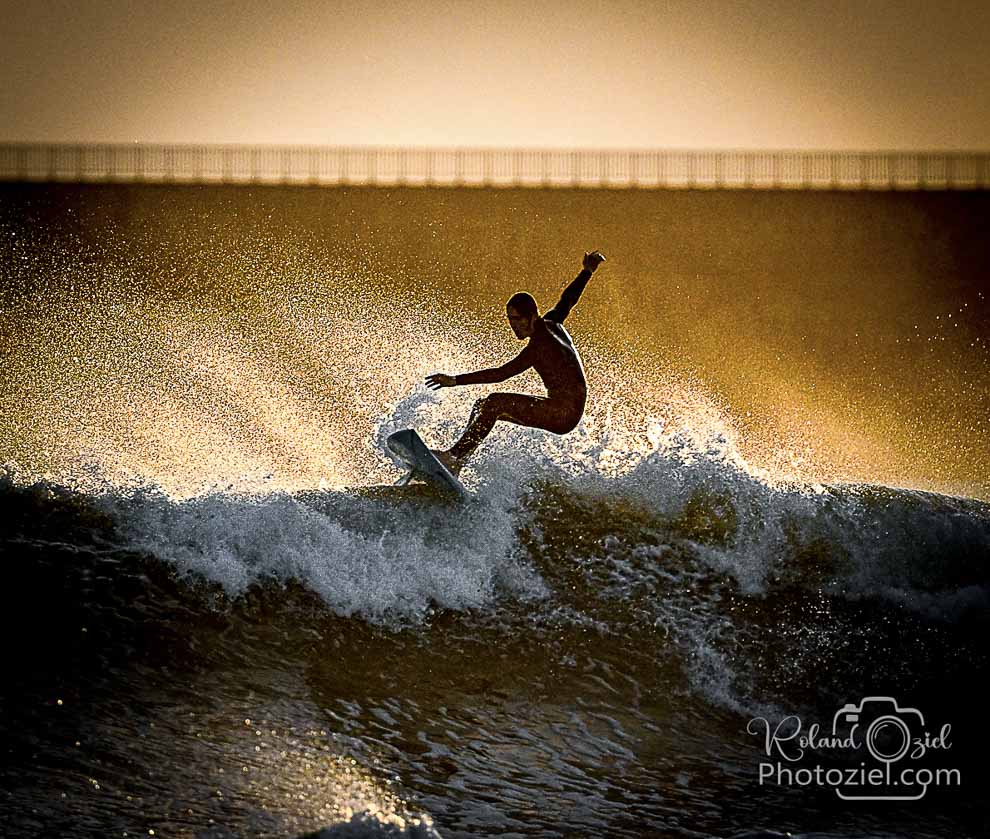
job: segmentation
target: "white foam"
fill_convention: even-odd
[[[312,839],[377,839],[381,837],[393,837],[397,839],[439,839],[440,835],[428,816],[415,817],[366,812],[355,813],[348,819],[311,835]]]
[[[539,578],[514,556],[514,528],[509,514],[479,506],[468,509],[425,505],[403,509],[392,502],[330,492],[319,495],[319,509],[291,495],[245,496],[217,494],[176,502],[161,494],[144,491],[122,498],[109,496],[102,502],[114,509],[126,547],[147,552],[179,569],[221,584],[230,596],[240,595],[252,584],[272,580],[283,583],[295,579],[319,595],[330,609],[342,616],[358,615],[373,621],[420,621],[433,606],[448,609],[480,608],[492,603],[501,590],[518,597],[539,597],[543,591]]]

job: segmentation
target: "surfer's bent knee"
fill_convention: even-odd
[[[511,403],[511,400],[506,398],[509,394],[497,393],[492,393],[479,399],[474,404],[474,409],[479,411],[483,410],[492,411],[503,411],[506,406]]]
[[[557,418],[552,422],[547,424],[547,430],[558,435],[564,435],[574,430],[578,425],[583,416],[583,412],[575,415],[571,414]]]

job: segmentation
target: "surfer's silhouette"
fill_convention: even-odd
[[[476,401],[467,426],[460,438],[449,450],[433,452],[455,475],[499,420],[564,434],[574,429],[583,415],[587,397],[587,386],[581,361],[570,337],[562,324],[579,299],[593,273],[606,258],[601,253],[594,251],[584,255],[582,271],[567,287],[554,307],[541,316],[534,298],[526,292],[517,292],[506,303],[507,318],[516,337],[521,340],[529,339],[529,343],[515,358],[499,367],[455,375],[436,373],[427,377],[426,384],[433,389],[463,385],[499,383],[534,367],[548,390],[545,398],[515,393],[497,392]]]

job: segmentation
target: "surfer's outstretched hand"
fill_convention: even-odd
[[[444,387],[452,387],[456,385],[456,380],[454,376],[440,373],[430,375],[426,379],[426,383],[428,387],[434,390],[438,390]]]
[[[583,268],[594,272],[602,262],[606,261],[606,257],[601,253],[597,251],[590,252],[585,252],[583,260]]]

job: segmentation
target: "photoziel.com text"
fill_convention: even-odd
[[[822,734],[818,722],[805,729],[800,718],[795,715],[784,717],[774,726],[764,717],[752,718],[747,726],[748,733],[762,737],[763,752],[769,760],[759,762],[758,773],[760,785],[833,787],[839,797],[845,800],[916,800],[922,798],[931,786],[959,786],[963,782],[959,768],[910,764],[893,766],[900,761],[936,760],[951,749],[951,724],[945,723],[935,734],[926,729],[923,714],[917,708],[901,707],[892,696],[867,696],[855,704],[846,704],[834,714],[831,735]],[[834,757],[837,765],[795,766],[811,752],[820,760]],[[859,757],[863,758],[854,767],[847,764]]]

